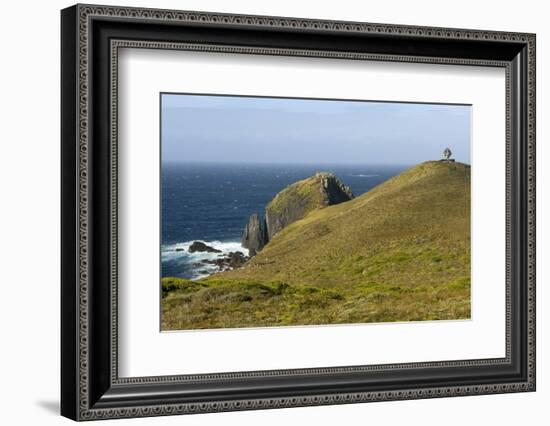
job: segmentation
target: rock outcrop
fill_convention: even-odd
[[[333,173],[319,172],[313,176],[290,185],[278,193],[270,203],[266,206],[265,219],[261,219],[257,214],[251,216],[243,234],[242,246],[250,250],[250,256],[254,255],[264,247],[277,233],[290,224],[304,217],[313,210],[351,200],[354,196],[350,188],[342,183]]]
[[[294,222],[302,218],[311,211],[320,208],[341,203],[353,199],[353,194],[350,188],[342,183],[333,173],[321,172],[317,172],[314,176],[295,183],[289,186],[277,194],[274,199],[270,202],[266,208],[266,225],[269,239],[285,227]]]
[[[249,256],[253,256],[259,251],[267,244],[268,240],[267,236],[267,232],[264,219],[260,218],[258,214],[254,214],[250,216],[249,221],[245,227],[242,239],[242,247],[249,249]]]
[[[194,241],[190,246],[188,250],[190,253],[199,252],[217,253],[221,253],[221,250],[216,249],[200,241]]]
[[[216,265],[219,269],[221,271],[229,270],[238,268],[245,264],[248,259],[241,251],[237,251],[235,252],[231,252],[224,256],[221,256],[217,258],[212,260],[206,259],[194,265],[198,267],[202,264],[207,264]]]
[[[325,198],[325,205],[333,205],[348,201],[354,198],[354,196],[350,187],[342,183],[334,174],[330,173],[317,173],[316,178],[321,179],[322,185],[322,192]]]

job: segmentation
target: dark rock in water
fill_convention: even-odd
[[[242,242],[242,246],[249,249],[249,255],[253,256],[265,246],[268,241],[265,220],[261,218],[256,214],[251,215],[243,233]]]
[[[219,250],[205,244],[205,243],[198,241],[194,241],[191,245],[188,250],[190,253],[199,252],[220,253],[221,253],[221,250]]]
[[[176,248],[175,251],[178,252],[184,251],[184,249],[182,248]]]

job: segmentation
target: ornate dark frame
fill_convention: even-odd
[[[62,167],[61,414],[75,420],[82,420],[285,407],[527,391],[535,391],[535,35],[531,34],[255,16],[81,5],[76,5],[61,11],[62,47]],[[117,57],[118,49],[123,47],[234,52],[248,54],[315,56],[348,60],[375,60],[492,66],[506,68],[507,145],[506,278],[507,291],[506,358],[422,363],[331,367],[312,369],[263,371],[179,376],[119,378],[117,364]]]

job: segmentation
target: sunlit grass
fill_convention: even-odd
[[[304,218],[289,225],[276,235],[268,245],[243,268],[217,274],[196,282],[171,278],[163,278],[162,329],[177,329],[276,326],[287,325],[331,324],[454,319],[470,318],[470,167],[461,163],[427,162],[408,170],[351,201],[311,211]]]

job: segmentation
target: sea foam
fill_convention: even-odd
[[[199,279],[220,271],[219,266],[202,262],[206,260],[212,261],[225,256],[232,252],[241,251],[245,256],[249,256],[249,250],[242,247],[240,242],[234,241],[216,241],[194,240],[168,245],[161,246],[161,259],[163,263],[172,262],[178,263],[185,272],[185,277],[191,279]],[[203,252],[197,252],[189,253],[189,247],[196,241],[201,242],[221,252],[217,253]]]

